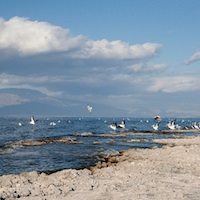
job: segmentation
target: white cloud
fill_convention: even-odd
[[[166,68],[169,66],[166,64],[157,64],[141,63],[136,63],[138,64],[133,64],[126,67],[128,71],[129,70],[131,72],[154,72],[154,71],[156,72],[166,70]]]
[[[132,79],[132,76],[130,74],[116,73],[118,74],[113,74],[111,78],[113,81],[128,81]]]
[[[60,27],[52,25],[46,22],[32,21],[26,18],[14,17],[7,21],[3,20],[5,19],[0,18],[0,28],[1,32],[0,37],[0,49],[4,50],[8,50],[11,52],[15,52],[23,56],[56,51],[63,51],[68,57],[88,59],[92,58],[99,59],[113,59],[117,60],[130,59],[144,59],[158,55],[161,45],[156,43],[149,43],[133,45],[130,45],[119,40],[113,41],[109,41],[105,39],[95,41],[87,39],[87,38],[81,35],[77,36],[71,36],[68,29],[64,29]]]
[[[156,43],[147,43],[140,45],[130,45],[119,40],[115,41],[111,41],[111,42],[105,39],[102,40],[95,41],[91,41],[93,40],[88,41],[84,47],[79,51],[75,52],[74,51],[72,55],[73,57],[84,58],[99,58],[120,60],[127,59],[144,59],[150,57],[156,56],[158,53],[161,47],[161,45]]]
[[[184,65],[185,63],[187,65],[200,60],[200,51],[199,51],[195,53],[194,54],[184,61]]]
[[[182,91],[192,91],[199,90],[200,79],[194,77],[180,76],[175,76],[173,77],[166,77],[156,78],[152,79],[153,84],[149,86],[148,89],[149,91],[154,92],[162,91],[163,92],[170,93]]]
[[[128,66],[115,68],[115,70],[113,70],[111,76],[110,74],[110,79],[113,81],[118,82],[122,82],[131,84],[131,88],[134,84],[137,87],[144,88],[145,86],[149,84],[149,80],[156,75],[161,73],[167,69],[168,65],[166,64],[156,64],[141,62],[143,63],[140,63],[129,65]]]
[[[64,77],[62,76],[63,77],[52,76],[54,77],[48,76],[20,76],[9,74],[4,73],[0,74],[0,84],[3,85],[8,85],[10,84],[14,85],[26,83],[36,84],[41,83],[48,83],[53,82],[51,83],[60,82],[64,81]]]
[[[28,55],[47,52],[52,51],[67,51],[77,47],[81,42],[85,39],[81,36],[74,37],[70,36],[68,29],[63,29],[57,26],[54,26],[46,22],[31,21],[26,18],[15,17],[5,22],[1,17],[0,22],[0,28],[1,32],[0,37],[0,49],[10,49],[15,51],[21,55]]]

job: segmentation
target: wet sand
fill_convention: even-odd
[[[27,200],[90,200],[139,200],[160,199],[164,200],[181,199],[195,200],[200,199],[200,136],[195,137],[189,137],[173,139],[165,139],[155,140],[154,142],[165,144],[162,148],[142,149],[134,149],[123,151],[118,156],[112,156],[108,158],[104,158],[104,162],[99,162],[96,166],[81,170],[64,170],[48,175],[44,173],[34,172],[28,172],[17,175],[6,175],[0,177],[0,200],[10,200],[14,199]]]

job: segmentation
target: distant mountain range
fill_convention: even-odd
[[[1,102],[0,109],[0,116],[5,116],[9,115],[16,116],[29,116],[33,115],[48,116],[70,116],[75,117],[75,116],[79,117],[86,116],[90,117],[95,116],[117,116],[121,111],[115,108],[103,105],[93,105],[93,110],[91,114],[87,111],[86,105],[87,107],[87,102],[83,102],[78,100],[74,101],[72,100],[58,99],[49,97],[46,95],[34,90],[24,89],[0,89],[0,102]],[[4,102],[8,100],[8,103]]]
[[[72,116],[76,115],[78,109],[79,110],[81,111],[80,107],[84,105],[83,111],[79,113],[81,117],[84,113],[87,114],[86,105],[81,102],[76,101],[78,102],[67,101],[67,102],[61,99],[52,98],[40,92],[34,90],[24,89],[2,89],[1,91],[0,89],[0,94],[1,98],[3,98],[5,94],[7,98],[11,98],[15,97],[13,101],[9,100],[10,104],[9,106],[5,101],[5,107],[4,105],[0,107],[0,115],[46,115],[52,115],[56,116],[61,115],[68,116]],[[21,102],[17,102],[17,98],[21,100]],[[3,100],[6,101],[5,97]]]

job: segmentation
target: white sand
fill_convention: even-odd
[[[191,137],[193,138],[155,140],[158,142],[167,144],[163,148],[145,149],[135,149],[124,151],[122,155],[108,159],[108,163],[99,163],[96,168],[80,170],[64,170],[50,175],[42,174],[35,172],[25,173],[18,175],[8,175],[0,177],[0,199],[12,200],[17,198],[21,200],[107,200],[147,200],[155,199],[168,200],[181,199],[196,200],[200,200],[200,137]],[[98,168],[109,165],[110,166],[99,169]]]

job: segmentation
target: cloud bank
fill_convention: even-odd
[[[167,93],[171,93],[183,91],[192,91],[199,90],[199,86],[200,82],[199,78],[192,77],[188,76],[176,76],[172,77],[167,77],[157,78],[153,78],[152,82],[153,82],[151,86],[148,87],[148,90],[152,92],[159,92],[159,91]]]
[[[0,37],[0,49],[5,50],[9,50],[18,54],[21,56],[25,56],[43,53],[54,52],[65,52],[66,55],[73,58],[81,58],[88,59],[92,58],[111,59],[142,59],[150,57],[157,55],[162,45],[155,43],[147,43],[139,45],[130,45],[119,40],[115,41],[109,41],[105,39],[100,40],[96,41],[91,40],[81,35],[75,36],[71,36],[69,29],[64,29],[60,27],[52,25],[46,22],[32,21],[27,18],[14,17],[7,21],[0,17],[0,28],[1,32]]]
[[[24,56],[42,53],[53,51],[68,51],[72,49],[77,47],[85,39],[81,36],[71,37],[68,29],[63,29],[57,26],[53,26],[46,22],[31,21],[26,18],[14,17],[7,21],[1,18],[0,21],[0,28],[1,32],[0,37],[0,49],[9,49],[22,56]]]

